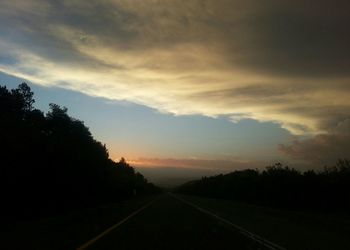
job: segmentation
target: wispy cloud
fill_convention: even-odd
[[[44,86],[60,86],[80,91],[90,95],[135,102],[178,115],[187,114],[200,114],[209,116],[228,115],[235,121],[246,118],[277,123],[296,135],[334,134],[338,125],[350,117],[350,83],[350,34],[347,30],[350,19],[348,12],[350,5],[348,1],[323,1],[313,4],[302,1],[228,1],[224,0],[190,1],[146,1],[78,0],[73,1],[3,0],[0,5],[0,71],[27,79]]]
[[[140,168],[145,167],[150,168],[148,167],[159,168],[170,167],[178,169],[195,169],[204,171],[205,170],[212,170],[224,172],[234,171],[235,170],[251,168],[251,169],[258,168],[263,168],[269,165],[264,162],[253,160],[250,161],[238,159],[227,160],[217,159],[210,159],[188,158],[138,158],[134,159],[127,159],[130,164]]]

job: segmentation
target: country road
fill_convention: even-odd
[[[138,197],[124,201],[93,208],[81,209],[54,216],[2,225],[0,237],[0,248],[6,250],[16,250],[20,249],[33,250],[116,249],[236,249],[293,249],[323,250],[336,249],[349,249],[349,240],[348,236],[350,221],[349,216],[339,215],[314,214],[303,212],[287,211],[258,206],[232,201],[176,194],[163,194],[151,196]],[[258,242],[262,240],[263,236],[264,247]]]
[[[242,250],[247,249],[264,249],[253,241],[244,237],[228,225],[190,206],[184,202],[169,194],[165,194],[143,209],[139,211],[122,223],[117,223],[117,225],[97,239],[93,239],[87,244],[82,245],[79,249],[176,249],[238,249]]]

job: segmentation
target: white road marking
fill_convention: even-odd
[[[266,247],[271,250],[287,250],[287,249],[276,244],[262,237],[250,232],[247,230],[217,215],[192,203],[174,195],[174,194],[169,193],[170,195],[179,200],[196,209],[221,221],[233,227],[240,232],[240,233]]]
[[[104,236],[124,223],[139,213],[143,210],[148,207],[157,200],[160,198],[156,198],[144,206],[139,209],[135,211],[125,218],[116,224],[110,227],[92,239],[88,241],[79,247],[78,246],[77,250],[81,250],[85,249]]]

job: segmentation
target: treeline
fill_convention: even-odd
[[[34,102],[33,93],[27,84],[23,83],[15,89],[9,90],[4,86],[0,86],[0,187],[2,208],[7,211],[1,215],[7,217],[12,216],[34,216],[79,207],[86,207],[120,200],[135,195],[158,192],[160,190],[145,179],[140,173],[136,173],[134,169],[126,163],[124,159],[119,162],[115,162],[109,158],[108,150],[100,142],[95,140],[89,130],[82,121],[70,117],[67,113],[67,108],[50,103],[50,111],[45,114],[41,111],[33,107]]]
[[[323,171],[317,172],[310,170],[305,172],[301,172],[278,163],[269,167],[262,171],[251,169],[233,172],[228,174],[209,177],[204,177],[200,180],[192,181],[181,186],[176,190],[181,193],[216,198],[231,199],[256,204],[283,208],[292,209],[347,212],[350,211],[350,160],[339,160],[334,167],[326,167]]]

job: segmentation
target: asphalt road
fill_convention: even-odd
[[[208,249],[237,249],[241,250],[250,249],[263,249],[252,241],[244,237],[228,225],[199,211],[185,203],[168,194],[165,194],[141,211],[110,231],[84,249],[116,249],[120,250],[129,249],[150,249],[155,250],[159,249],[163,250],[172,249],[199,249],[203,250]]]

